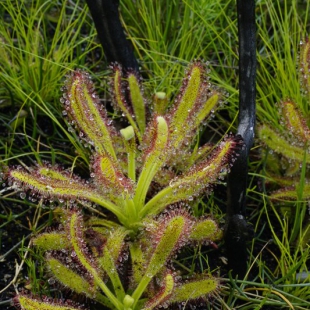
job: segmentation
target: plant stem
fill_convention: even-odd
[[[137,72],[139,71],[138,63],[128,42],[124,33],[124,30],[120,22],[118,9],[119,1],[111,0],[86,0],[96,27],[99,39],[104,50],[108,62],[118,62],[126,72],[130,68]]]
[[[228,178],[228,194],[227,217],[225,236],[229,265],[232,270],[234,275],[244,276],[246,271],[247,264],[246,263],[247,258],[246,243],[248,232],[248,226],[245,219],[245,200],[247,188],[248,157],[250,148],[252,147],[254,137],[255,115],[255,97],[256,59],[255,26],[255,0],[237,0],[238,26],[239,48],[239,123],[237,133],[241,135],[244,141],[244,147],[240,152],[239,156],[232,168]]]

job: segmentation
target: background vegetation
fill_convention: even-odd
[[[101,92],[101,98],[108,102],[106,79],[107,69],[103,52],[96,39],[96,33],[84,1],[5,0],[0,2],[0,123],[0,165],[4,168],[13,164],[29,165],[46,160],[53,162],[62,162],[65,166],[74,163],[72,167],[87,175],[88,159],[81,145],[73,139],[74,135],[62,117],[62,109],[59,101],[64,75],[77,66],[90,72]],[[238,63],[238,46],[235,1],[197,1],[175,0],[168,6],[166,1],[124,0],[120,2],[121,19],[139,60],[149,96],[158,91],[165,91],[170,99],[175,95],[187,64],[194,59],[203,59],[209,63],[211,80],[226,94],[222,107],[202,134],[204,140],[213,140],[234,129],[237,115],[238,89],[237,69]],[[248,218],[253,227],[253,239],[249,244],[248,274],[244,279],[230,280],[223,261],[221,249],[215,254],[209,249],[199,249],[194,253],[188,253],[181,263],[190,265],[193,271],[198,258],[198,269],[208,268],[222,277],[222,289],[211,302],[210,309],[308,309],[310,305],[309,238],[305,230],[309,226],[308,205],[301,193],[299,201],[275,203],[268,198],[270,191],[275,187],[266,182],[265,174],[270,157],[262,142],[257,140],[251,156],[248,198]],[[300,86],[297,67],[299,44],[310,30],[309,13],[309,1],[286,0],[259,0],[257,4],[257,124],[266,123],[279,131],[281,117],[276,103],[283,99],[290,98],[296,102],[309,124],[310,118],[310,105]],[[0,230],[1,265],[0,280],[3,306],[10,308],[7,302],[18,287],[41,289],[40,293],[49,294],[53,287],[37,262],[41,259],[30,247],[29,237],[52,223],[52,210],[40,201],[25,199],[3,190],[0,199]],[[211,213],[221,221],[225,203],[225,189],[219,187],[197,212]],[[303,164],[303,169],[296,172],[301,182],[305,182],[307,166]]]

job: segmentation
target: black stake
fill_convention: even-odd
[[[97,30],[98,36],[105,53],[108,63],[117,62],[123,66],[124,72],[131,68],[137,72],[139,71],[139,67],[131,46],[126,38],[123,28],[120,21],[118,8],[119,4],[119,0],[86,0]]]
[[[227,214],[225,234],[225,241],[227,252],[228,263],[233,275],[242,277],[246,274],[247,258],[246,242],[248,238],[248,225],[245,218],[246,212],[245,200],[247,187],[248,157],[249,151],[253,144],[255,120],[255,88],[256,66],[255,18],[255,0],[237,0],[238,25],[239,47],[239,123],[237,133],[241,135],[244,141],[245,146],[240,155],[234,164],[228,177],[228,197]]]

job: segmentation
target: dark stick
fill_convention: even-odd
[[[237,133],[241,135],[244,141],[245,147],[242,149],[238,158],[234,164],[228,177],[228,197],[227,214],[225,234],[225,242],[227,250],[228,263],[233,275],[242,277],[246,274],[247,260],[247,255],[246,244],[248,237],[248,225],[245,218],[246,209],[245,202],[247,186],[248,160],[249,151],[253,144],[254,137],[255,115],[255,88],[256,66],[255,18],[255,0],[237,0],[238,25],[239,47],[239,114],[238,119],[239,121]]]
[[[139,71],[139,67],[131,46],[126,38],[123,28],[120,21],[118,8],[119,4],[119,0],[86,0],[97,30],[99,39],[109,63],[113,62],[117,62],[123,67],[124,71],[131,69],[135,70],[137,72]]]

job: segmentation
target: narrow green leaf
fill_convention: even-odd
[[[164,117],[158,116],[154,120],[149,129],[153,133],[152,142],[148,149],[145,150],[143,155],[144,157],[144,162],[141,173],[139,177],[136,190],[136,194],[134,200],[137,210],[141,209],[144,204],[145,198],[151,182],[158,171],[162,166],[167,159],[165,156],[167,147],[168,139],[168,126],[166,121]]]
[[[218,226],[214,220],[210,219],[205,219],[195,222],[194,224],[190,235],[190,239],[196,241],[202,242],[210,240],[208,241],[214,241],[219,238],[221,234],[219,229]]]
[[[40,301],[36,299],[27,297],[24,295],[18,295],[17,297],[17,301],[16,303],[20,305],[24,310],[80,310],[80,308],[72,306],[62,302],[56,302],[52,299],[44,301]]]
[[[113,228],[115,229],[109,231],[108,239],[107,240],[105,246],[108,250],[114,262],[114,264],[116,264],[119,257],[124,246],[125,242],[124,240],[128,233],[127,229],[124,227],[120,226],[116,228]]]
[[[116,197],[120,196],[124,199],[129,196],[133,194],[134,184],[131,179],[127,178],[122,172],[117,161],[112,159],[111,157],[105,154],[96,154],[94,158],[92,166],[93,170],[94,179],[98,188],[100,188],[104,192],[111,194]]]
[[[146,124],[145,107],[145,102],[138,79],[136,75],[132,73],[129,73],[127,78],[129,87],[131,103],[133,107],[134,112],[136,121],[142,135],[144,133]]]
[[[27,111],[23,110],[19,110],[17,114],[18,115],[15,115],[13,119],[9,122],[9,125],[12,130],[14,130],[20,126],[27,117],[28,114]]]
[[[176,247],[186,229],[189,224],[186,217],[179,215],[181,216],[175,216],[170,219],[166,224],[165,228],[162,232],[158,232],[159,235],[161,235],[159,240],[157,243],[147,268],[146,269],[146,277],[150,278],[157,274],[157,273],[164,265],[171,253]]]
[[[203,297],[205,297],[211,294],[217,290],[219,286],[218,280],[214,278],[206,278],[208,279],[194,280],[193,280],[175,287],[171,296],[168,301],[170,303],[178,303]]]
[[[295,201],[299,200],[300,196],[299,198],[298,192],[295,186],[291,186],[293,187],[289,187],[281,189],[277,191],[272,192],[270,196],[270,199],[275,200],[290,200]],[[309,200],[310,198],[310,186],[309,184],[305,184],[303,188],[302,197],[303,200]]]
[[[112,92],[114,96],[114,102],[119,109],[121,109],[121,110],[126,117],[130,124],[133,128],[139,141],[141,142],[141,133],[138,128],[136,123],[133,118],[130,109],[126,100],[123,93],[124,93],[124,88],[123,90],[121,81],[122,75],[122,70],[119,65],[114,65],[113,68],[114,75],[112,81]]]
[[[195,116],[194,121],[192,128],[194,129],[200,126],[205,119],[210,115],[210,113],[214,112],[219,101],[220,97],[220,93],[217,91],[213,91],[208,97],[205,103],[201,104]]]
[[[154,108],[154,113],[158,115],[164,115],[168,107],[168,100],[167,96],[165,92],[156,92],[154,96],[153,102]]]
[[[113,221],[100,218],[93,216],[91,216],[87,221],[87,226],[90,227],[95,230],[98,228],[98,232],[104,235],[106,235],[108,230],[106,229],[110,229],[112,230],[115,228],[120,227],[118,226],[120,225]]]
[[[66,109],[75,123],[94,145],[97,151],[101,153],[107,153],[116,160],[116,155],[113,144],[112,136],[116,134],[115,129],[113,128],[110,120],[108,120],[106,111],[103,107],[94,91],[94,85],[87,73],[79,70],[77,70],[67,77],[65,88],[67,92],[64,95],[63,101]]]
[[[193,62],[188,69],[187,76],[184,78],[182,87],[179,95],[176,100],[175,104],[169,113],[169,117],[170,121],[169,126],[171,134],[171,145],[174,150],[178,150],[181,145],[191,144],[193,136],[196,132],[197,129],[203,122],[214,110],[219,101],[220,95],[219,91],[213,90],[211,92],[211,84],[208,82],[206,66],[200,62]]]
[[[179,215],[175,215],[175,216],[166,221],[161,231],[156,232],[160,237],[157,243],[146,268],[145,273],[137,287],[132,296],[135,300],[137,302],[140,297],[143,293],[151,280],[164,266],[172,252],[173,252],[181,241],[184,241],[182,237],[186,234],[190,224],[186,216]]]
[[[100,274],[98,267],[96,265],[94,260],[89,257],[88,251],[86,247],[85,242],[83,239],[83,228],[81,215],[77,212],[72,211],[70,218],[67,226],[66,226],[74,252],[77,258],[87,271],[93,278],[96,284],[99,286],[110,301],[117,309],[121,310],[122,308],[121,302],[117,299],[107,286],[103,281]]]
[[[98,259],[98,263],[101,269],[105,271],[109,277],[111,281],[118,300],[122,300],[125,296],[125,292],[121,281],[118,274],[117,268],[118,260],[121,254],[124,244],[124,239],[127,234],[127,230],[123,227],[119,227],[113,231],[110,231],[109,236],[105,244],[103,249],[103,253]]]
[[[69,248],[70,244],[68,240],[67,235],[63,232],[52,232],[50,233],[43,233],[32,239],[33,240],[33,244],[38,247],[42,250],[45,251],[58,250],[65,249]]]
[[[310,131],[308,127],[307,126],[306,121],[301,115],[297,108],[296,104],[294,102],[287,100],[289,101],[285,101],[281,102],[281,107],[282,113],[280,114],[284,115],[286,123],[286,127],[289,132],[294,135],[294,139],[304,144],[308,141],[310,141]]]
[[[95,287],[85,279],[79,275],[75,272],[71,270],[65,265],[55,258],[49,255],[46,259],[46,263],[49,270],[58,281],[68,288],[79,294],[82,294],[99,302],[107,307],[111,307],[112,305],[108,299],[97,291],[97,288]]]
[[[240,139],[236,137],[237,138],[230,137],[220,143],[210,157],[199,164],[192,167],[186,174],[176,178],[170,182],[169,186],[165,188],[155,195],[145,206],[141,212],[144,217],[147,213],[155,214],[159,213],[166,206],[173,203],[184,200],[190,200],[207,188],[212,183],[216,181],[220,173],[226,171],[230,168],[228,166],[233,161],[234,153],[240,146]]]
[[[69,177],[66,173],[61,173],[56,170],[49,169],[48,175],[45,168],[43,168],[44,173],[40,174],[40,169],[35,169],[30,173],[27,172],[21,169],[11,170],[9,173],[9,178],[11,182],[14,182],[17,189],[26,191],[30,189],[35,194],[45,199],[57,197],[63,199],[85,199],[98,204],[113,212],[120,219],[124,217],[120,207],[114,204],[103,196],[95,189],[91,187],[79,178],[73,176]]]
[[[171,130],[171,140],[172,146],[176,151],[185,138],[187,133],[189,132],[189,128],[192,124],[188,122],[188,118],[189,114],[193,112],[193,108],[198,97],[201,89],[201,85],[203,81],[203,77],[204,71],[202,66],[195,62],[189,69],[186,77],[183,81],[181,92],[178,98],[174,108],[172,112],[172,119],[169,126]]]
[[[301,43],[301,47],[299,60],[300,64],[300,73],[302,84],[306,92],[306,94],[310,95],[310,41],[308,37],[304,40],[306,41]]]
[[[160,305],[163,306],[163,305],[165,301],[171,294],[175,285],[173,277],[170,273],[167,273],[164,278],[163,282],[161,285],[159,293],[157,294],[149,300],[148,301],[144,307],[143,310],[151,310],[155,308]]]
[[[132,278],[133,284],[138,285],[142,278],[145,273],[146,263],[145,256],[139,243],[135,242],[134,243],[130,243],[129,248],[130,246],[130,253],[132,261]]]
[[[134,130],[132,126],[128,126],[128,127],[121,130],[120,131],[121,134],[123,138],[123,142],[126,150],[128,163],[127,168],[128,178],[130,178],[134,183],[136,180],[136,158],[137,148],[135,138]]]
[[[120,132],[123,137],[126,141],[133,139],[135,135],[134,131],[132,126],[129,126],[125,128],[120,130]]]
[[[269,127],[265,125],[262,125],[262,126],[258,128],[258,135],[261,140],[272,150],[283,155],[288,158],[299,162],[303,162],[304,158],[304,154],[305,152],[303,148],[296,146],[291,143],[287,142],[287,140],[283,138]],[[306,163],[310,164],[310,154],[307,154],[306,159]]]
[[[188,161],[190,166],[196,162],[203,159],[207,157],[208,153],[209,155],[210,153],[214,147],[215,146],[210,143],[206,144],[198,148],[197,146],[194,150],[193,150],[191,155]]]

